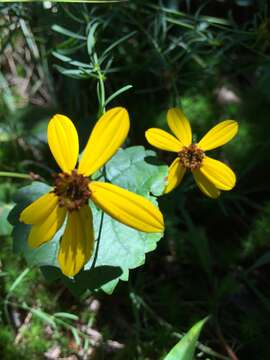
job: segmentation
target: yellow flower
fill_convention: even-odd
[[[89,177],[109,160],[126,139],[130,126],[128,113],[124,108],[116,107],[106,112],[97,122],[90,136],[77,169],[76,168],[79,152],[79,143],[77,131],[69,118],[63,115],[55,115],[50,121],[48,127],[48,143],[51,151],[62,172],[55,176],[54,189],[39,198],[22,211],[20,218],[22,222],[32,225],[28,240],[29,246],[35,248],[51,240],[67,218],[66,226],[60,244],[58,259],[62,272],[68,276],[76,275],[92,255],[94,246],[94,238],[92,212],[88,204],[89,200],[93,201],[96,205],[115,219],[122,223],[141,231],[148,232],[162,232],[164,228],[163,216],[156,206],[143,197],[109,183],[93,181]]]
[[[213,127],[197,144],[192,144],[192,133],[189,121],[181,110],[176,108],[170,108],[167,114],[167,119],[168,125],[175,136],[157,128],[152,128],[146,131],[145,135],[150,144],[160,149],[177,153],[177,157],[169,167],[168,181],[164,192],[168,193],[178,186],[187,170],[191,171],[198,186],[203,193],[212,198],[217,198],[220,194],[220,190],[229,191],[235,186],[236,180],[235,174],[228,166],[221,162],[211,158],[205,155],[205,151],[211,150],[227,143],[235,136],[238,130],[238,123],[232,120],[226,120]]]

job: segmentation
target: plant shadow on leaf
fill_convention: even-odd
[[[60,281],[71,291],[74,296],[79,296],[85,292],[86,290],[95,291],[101,288],[106,284],[122,275],[122,271],[120,267],[108,266],[99,266],[89,270],[83,270],[77,275],[72,279],[65,276],[61,273],[60,269],[55,267],[49,266],[44,266],[40,268],[44,276],[47,281],[52,283],[56,281]]]
[[[147,163],[153,165],[164,165],[164,162],[162,161],[158,158],[154,156],[149,156],[145,157],[146,164]]]

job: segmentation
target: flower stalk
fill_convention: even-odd
[[[26,179],[31,180],[34,178],[30,175],[32,174],[26,174],[14,172],[10,172],[0,171],[0,177],[9,177],[13,178]]]

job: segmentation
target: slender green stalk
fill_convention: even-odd
[[[31,176],[29,174],[25,174],[13,172],[10,172],[0,171],[0,177],[7,177],[16,178],[27,179],[31,179]]]
[[[98,81],[99,87],[99,92],[100,98],[99,96],[100,105],[99,103],[100,109],[101,114],[104,114],[105,110],[105,102],[106,104],[105,95],[104,77],[104,76],[102,72],[101,71],[100,67],[98,65],[97,70],[98,77],[99,83]]]

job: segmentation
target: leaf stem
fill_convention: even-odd
[[[93,269],[95,266],[97,259],[99,250],[101,235],[103,225],[104,213],[102,210],[101,215],[100,223],[98,236],[96,242],[96,250],[94,256],[93,262],[91,268]]]
[[[104,114],[105,110],[105,102],[106,104],[105,95],[104,77],[104,75],[101,70],[98,64],[96,67],[97,74],[98,76],[99,98],[99,105],[100,107],[99,112],[102,114]]]
[[[0,171],[0,177],[9,177],[16,178],[27,179],[31,179],[31,176],[29,174],[25,174],[13,172],[10,172]]]
[[[101,236],[102,229],[103,225],[104,217],[104,211],[102,211],[100,221],[100,223],[98,235],[96,242],[96,248],[93,261],[91,268],[93,269],[95,266],[98,256],[99,249]],[[102,170],[102,175],[106,180],[106,167],[104,166]]]

